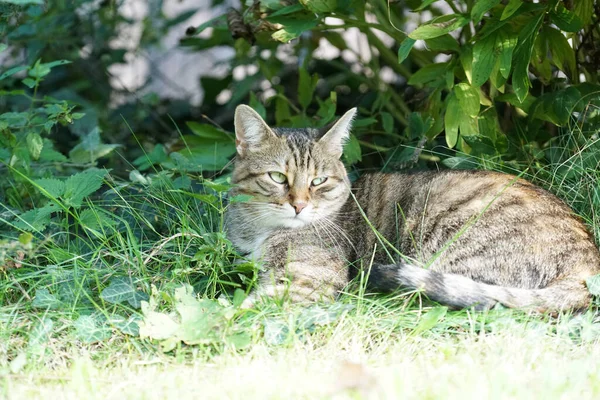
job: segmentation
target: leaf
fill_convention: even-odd
[[[52,213],[63,211],[54,203],[49,203],[38,209],[33,209],[19,215],[19,220],[14,223],[14,226],[18,229],[29,231],[42,231],[50,222],[50,217]]]
[[[305,110],[312,101],[314,92],[318,81],[318,75],[314,74],[312,78],[304,68],[300,68],[299,72],[298,95],[298,101]]]
[[[560,3],[556,11],[551,11],[550,14],[551,21],[559,28],[564,31],[569,32],[577,32],[582,29],[584,24],[578,16],[574,13],[568,10]]]
[[[574,3],[573,11],[576,16],[580,19],[585,26],[589,25],[591,23],[594,12],[594,0],[579,0]]]
[[[233,142],[234,140],[233,136],[227,132],[216,127],[212,125],[199,123],[191,121],[185,123],[195,135],[201,138],[219,142]]]
[[[300,0],[303,6],[309,10],[315,13],[329,13],[335,11],[338,5],[338,0]]]
[[[168,160],[167,154],[163,145],[157,144],[150,153],[145,154],[139,157],[133,161],[133,164],[138,167],[139,171],[144,171],[148,169],[153,165],[162,163]]]
[[[528,94],[530,83],[528,72],[529,65],[536,35],[543,19],[543,15],[541,12],[537,17],[533,17],[529,23],[520,31],[518,42],[514,51],[513,59],[514,69],[512,80],[513,88],[519,100],[523,101]]]
[[[418,324],[412,333],[412,335],[416,336],[435,327],[446,314],[449,307],[438,306],[433,308],[421,317]]]
[[[147,301],[149,297],[145,293],[138,291],[134,286],[131,278],[125,277],[116,277],[111,279],[109,286],[102,290],[100,297],[107,302],[115,304],[120,304],[126,301],[134,308],[141,308],[141,301]]]
[[[318,24],[319,20],[315,18],[300,18],[298,19],[290,19],[283,24],[284,28],[277,31],[272,34],[272,38],[276,40],[281,42],[286,43],[293,39],[297,38],[299,36],[305,31],[311,30],[313,28]]]
[[[572,76],[576,71],[576,67],[575,52],[564,35],[559,31],[546,25],[543,29],[543,35],[548,44],[552,58],[552,62],[562,71]]]
[[[473,49],[472,72],[472,84],[476,87],[483,85],[488,80],[496,62],[497,56],[495,51],[496,35],[491,35],[479,40],[474,44]]]
[[[499,30],[497,36],[496,46],[500,49],[499,62],[499,70],[502,76],[506,79],[509,77],[512,63],[513,52],[517,44],[518,37],[513,34],[504,32],[504,30]]]
[[[41,153],[43,146],[43,141],[41,136],[37,133],[29,133],[26,138],[28,150],[31,156],[34,160],[38,159]]]
[[[479,89],[466,83],[460,83],[454,86],[454,92],[461,108],[463,112],[472,117],[476,117],[479,113],[480,105],[480,94]]]
[[[458,140],[458,131],[461,118],[462,118],[460,106],[458,99],[452,94],[449,98],[448,103],[445,114],[444,120],[445,134],[446,142],[449,148],[453,148],[456,144]]]
[[[0,43],[0,53],[7,49],[9,47],[6,44],[2,43]]]
[[[586,279],[586,284],[589,292],[594,296],[600,296],[600,274],[598,274]]]
[[[418,27],[407,36],[415,40],[422,40],[434,38],[451,32],[462,27],[468,23],[469,23],[470,19],[460,14],[453,14],[434,19],[429,23]]]
[[[454,52],[458,53],[460,51],[460,47],[458,43],[455,38],[448,34],[446,34],[435,38],[424,40],[428,48],[433,51],[448,52]]]
[[[410,85],[416,85],[439,86],[439,84],[443,83],[445,74],[448,69],[449,65],[448,63],[436,63],[426,65],[418,70],[409,78],[408,83]]]
[[[392,115],[390,113],[386,112],[381,112],[382,125],[385,132],[390,134],[394,132],[394,119]]]
[[[83,172],[73,175],[66,180],[65,185],[65,192],[63,196],[66,204],[76,208],[80,207],[84,198],[94,193],[102,186],[104,178],[109,171],[92,168]]]
[[[344,147],[343,153],[345,161],[349,165],[351,165],[362,160],[362,153],[360,143],[355,135],[351,134],[349,138]]]
[[[60,309],[64,304],[55,296],[48,291],[50,290],[43,288],[45,289],[38,289],[36,290],[34,298],[31,305],[35,308],[48,309]]]
[[[43,195],[51,199],[55,199],[63,195],[65,190],[65,184],[64,182],[54,178],[44,178],[36,180],[35,179],[35,183],[40,186],[43,190],[41,192]]]
[[[98,159],[106,156],[111,153],[115,149],[121,146],[119,145],[102,144],[100,136],[100,129],[97,127],[84,136],[80,143],[75,146],[69,153],[69,156],[72,161],[76,163],[93,163]]]
[[[170,316],[162,313],[146,310],[148,311],[143,311],[143,320],[138,323],[139,327],[139,335],[141,339],[148,338],[159,340],[165,340],[173,337],[179,329],[179,324],[173,320]],[[146,302],[142,302],[142,311],[147,304]]]
[[[44,0],[3,0],[0,2],[18,5],[26,5],[33,4],[42,5],[44,4]]]
[[[466,135],[461,132],[461,138],[471,147],[473,155],[477,155],[484,154],[493,155],[497,153],[496,149],[493,143],[490,138],[484,136],[478,135]]]
[[[522,4],[522,0],[510,0],[509,2],[504,9],[502,14],[500,18],[500,22],[507,19],[511,16],[520,8]]]
[[[264,334],[264,339],[267,344],[272,345],[279,345],[283,343],[287,338],[289,334],[289,329],[287,325],[283,322],[276,319],[271,318],[263,320]]]
[[[438,0],[423,0],[420,6],[414,9],[414,11],[420,11],[426,8],[430,5],[436,2]]]
[[[474,23],[480,22],[484,14],[494,7],[500,4],[501,0],[479,0],[475,2],[471,11],[471,17]]]
[[[134,336],[139,336],[139,327],[138,323],[142,319],[140,315],[136,314],[126,318],[120,315],[111,315],[107,322],[111,325],[118,329],[123,333],[127,335]]]
[[[101,325],[96,317],[89,315],[82,315],[74,323],[76,336],[85,343],[96,343],[110,338],[112,333],[109,327]]]
[[[21,71],[26,70],[30,67],[26,66],[18,66],[9,69],[0,75],[0,80],[2,80],[8,77]]]
[[[401,43],[398,50],[398,63],[402,63],[408,56],[409,55],[412,48],[416,42],[417,41],[409,37],[406,37]]]
[[[42,346],[50,339],[51,334],[53,330],[54,324],[52,320],[47,316],[43,316],[40,320],[34,327],[29,334],[28,343],[29,348],[36,353],[42,353],[44,349]]]
[[[252,339],[249,333],[242,332],[232,335],[226,337],[225,341],[229,344],[235,348],[233,349],[239,350],[248,347],[252,343]]]

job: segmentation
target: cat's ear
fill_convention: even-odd
[[[259,114],[250,107],[245,105],[240,105],[236,109],[234,119],[236,139],[236,146],[237,152],[240,156],[244,156],[248,150],[256,149],[264,145],[264,141],[271,137],[275,137],[275,135]]]
[[[343,147],[346,141],[348,140],[351,128],[352,122],[356,114],[357,110],[356,108],[352,108],[343,115],[333,126],[328,132],[320,138],[318,142],[326,147],[328,152],[337,158],[341,157],[343,151]]]

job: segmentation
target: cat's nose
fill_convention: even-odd
[[[298,202],[291,205],[294,207],[296,214],[296,215],[300,214],[303,209],[308,205],[306,202]]]

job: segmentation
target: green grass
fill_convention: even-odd
[[[598,361],[600,328],[595,309],[579,316],[548,317],[501,309],[483,313],[445,310],[414,293],[391,296],[366,296],[358,284],[351,286],[337,304],[307,307],[269,302],[249,311],[237,308],[258,267],[250,263],[234,264],[235,253],[222,232],[225,182],[195,182],[159,171],[142,184],[108,180],[109,189],[100,197],[76,207],[61,203],[68,211],[54,216],[46,228],[13,233],[19,219],[8,219],[3,209],[0,242],[0,392],[4,398],[144,398],[153,399],[187,397],[220,398],[352,398],[599,398],[600,385]],[[599,238],[600,184],[598,139],[578,144],[575,138],[556,151],[556,161],[549,166],[535,159],[528,165],[497,164],[494,160],[472,160],[481,167],[524,173],[524,177],[551,189],[576,209]]]

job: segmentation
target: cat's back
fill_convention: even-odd
[[[443,171],[435,172],[364,174],[353,186],[354,197],[370,223],[357,238],[364,254],[379,246],[377,236],[372,233],[374,228],[403,253],[440,271],[465,274],[467,269],[482,271],[479,280],[520,287],[537,287],[560,275],[562,268],[579,269],[583,271],[597,271],[600,266],[600,256],[591,234],[578,216],[561,200],[549,192],[518,177],[492,171]],[[530,265],[529,271],[536,272],[526,279],[520,276],[523,265]],[[481,272],[471,272],[475,276]]]

